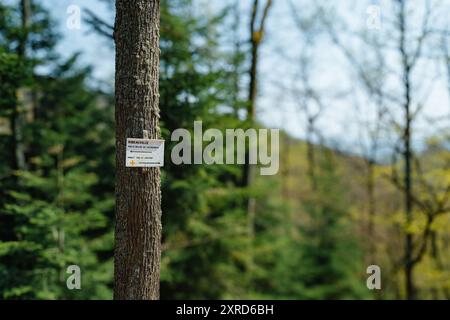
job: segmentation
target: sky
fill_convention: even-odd
[[[336,99],[334,92],[361,91],[354,70],[340,50],[334,47],[328,36],[318,37],[313,51],[316,68],[312,73],[313,84],[325,98],[325,110],[319,120],[319,128],[329,141],[345,149],[357,149],[355,143],[361,135],[361,130],[355,120],[359,117],[369,117],[375,108],[363,102],[358,115],[354,110],[351,98]],[[299,69],[295,62],[305,48],[297,28],[292,17],[292,6],[286,1],[279,1],[272,14],[268,30],[267,41],[261,54],[263,61],[261,65],[263,79],[275,79],[292,85],[293,74]],[[445,75],[438,75],[442,71],[443,63],[438,66],[429,63],[424,66],[419,66],[414,81],[421,82],[431,91],[426,100],[421,119],[416,124],[415,146],[422,144],[427,136],[449,126],[450,101]],[[392,1],[336,0],[329,0],[327,3],[334,7],[339,15],[343,17],[351,32],[356,33],[364,31],[374,34],[378,33],[387,38],[395,38],[390,32],[391,25]],[[274,86],[272,81],[264,80],[262,91],[266,92],[259,103],[263,105],[263,111],[284,108],[285,112],[268,112],[268,123],[275,122],[297,137],[305,137],[305,120],[298,111],[298,103],[286,96],[286,90],[281,91]],[[366,10],[371,5],[378,5],[380,9],[380,29],[367,29],[368,14]],[[437,0],[445,8],[433,23],[437,25],[449,18],[443,12],[450,12],[450,0]],[[310,0],[291,0],[295,7],[307,17]],[[386,63],[394,69],[400,64],[397,56],[388,53],[385,57]],[[425,0],[409,0],[410,10],[422,11]],[[401,94],[399,79],[391,79],[384,88],[391,88]],[[418,15],[410,24],[410,30],[418,28],[421,22]],[[364,55],[370,55],[366,50],[356,51],[358,60]],[[354,50],[358,44],[346,39],[346,41]],[[400,110],[394,111],[397,118],[401,115]],[[430,86],[428,79],[437,78]],[[294,63],[284,60],[287,55]],[[343,33],[337,27],[337,34]],[[385,139],[393,139],[389,135]],[[277,52],[283,52],[281,57]]]
[[[305,118],[299,110],[298,103],[290,91],[297,86],[295,77],[299,70],[297,62],[301,54],[305,49],[301,36],[294,23],[291,2],[302,14],[307,15],[311,8],[311,0],[274,0],[274,4],[268,20],[267,30],[260,57],[259,72],[259,86],[257,108],[257,117],[265,126],[284,129],[297,138],[305,138]],[[344,92],[361,91],[351,67],[340,50],[334,47],[326,35],[318,37],[313,47],[308,48],[314,57],[312,62],[314,66],[311,77],[314,86],[323,97],[325,108],[318,122],[318,129],[328,142],[358,152],[356,145],[362,135],[356,118],[369,117],[375,108],[362,99],[359,113],[355,113],[353,97],[336,98],[337,94]],[[93,65],[93,77],[114,86],[114,50],[109,42],[91,31],[85,22],[81,21],[80,29],[67,28],[67,22],[72,13],[67,11],[70,6],[75,5],[81,9],[81,18],[83,19],[85,9],[89,9],[112,23],[114,18],[114,10],[100,0],[43,0],[43,4],[49,8],[51,13],[58,23],[63,38],[56,49],[65,58],[76,52],[82,52],[80,65]],[[416,123],[417,129],[416,142],[420,143],[428,135],[449,126],[450,99],[444,75],[438,76],[441,71],[440,67],[431,64],[421,69],[429,72],[417,76],[426,79],[434,79],[429,87],[431,92],[424,101],[423,120]],[[369,5],[377,5],[380,9],[381,28],[369,32],[389,32],[388,28],[391,0],[331,0],[327,2],[334,7],[352,31],[358,32],[367,27],[368,14],[367,9]],[[197,10],[206,12],[216,10],[232,0],[198,0]],[[249,17],[250,0],[244,0],[240,3],[243,18],[241,31],[243,40],[247,37],[246,29],[248,22],[245,17]],[[411,0],[412,8],[420,13],[425,0]],[[437,0],[446,10],[450,12],[450,0]],[[386,56],[386,60],[394,66],[399,63],[394,56]],[[418,17],[416,21],[412,21],[411,28],[415,27],[420,23]],[[385,83],[395,89],[395,79],[393,83]],[[362,50],[360,56],[365,54]]]

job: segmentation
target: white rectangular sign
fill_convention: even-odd
[[[164,140],[153,139],[149,139],[127,138],[126,153],[126,167],[162,167],[164,164]]]

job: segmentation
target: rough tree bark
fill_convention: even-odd
[[[143,138],[145,129],[149,138],[159,138],[159,46],[160,0],[117,0],[114,37],[116,45],[116,155],[116,214],[115,249],[114,299],[159,299],[161,239],[161,207],[160,168],[125,168],[125,158],[126,138]]]

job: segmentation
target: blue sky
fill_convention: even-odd
[[[112,12],[108,6],[100,1],[88,0],[43,0],[44,5],[50,9],[52,15],[59,24],[59,29],[63,37],[57,48],[58,52],[64,57],[69,56],[75,52],[81,52],[81,64],[92,65],[94,68],[94,77],[106,81],[114,83],[114,53],[113,48],[108,41],[97,35],[92,32],[87,24],[81,20],[80,29],[70,29],[66,27],[67,20],[71,15],[66,11],[70,5],[76,5],[80,7],[81,11],[81,19],[84,15],[83,9],[89,9],[112,22],[114,17],[114,12]]]

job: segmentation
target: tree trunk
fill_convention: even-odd
[[[19,92],[20,88],[19,87],[16,94],[17,96],[17,102],[13,111],[11,120],[14,154],[14,168],[20,170],[27,170],[27,165],[25,157],[25,146],[23,140],[23,128],[25,124],[25,112],[21,104],[24,101],[21,101]],[[18,57],[23,61],[25,61],[27,57],[26,52],[26,48],[30,24],[31,6],[30,0],[21,0],[20,4],[21,12],[21,36],[18,44],[17,53]]]
[[[159,299],[161,240],[161,207],[160,168],[125,168],[125,158],[126,138],[142,138],[146,129],[149,138],[159,138],[159,46],[160,4],[159,0],[116,0],[116,16],[114,37],[116,45],[116,86],[116,215],[114,292],[114,299]]]
[[[257,79],[258,53],[261,39],[255,28],[256,28],[256,16],[258,9],[258,0],[254,0],[252,7],[252,11],[250,23],[250,33],[251,55],[250,68],[248,72],[249,78],[248,96],[247,105],[247,121],[246,125],[250,128],[254,127],[255,121],[255,105],[256,101]],[[253,247],[255,235],[256,200],[253,196],[249,196],[246,203],[247,217],[247,225],[249,241],[249,267],[248,271],[251,276],[253,275],[253,266],[254,262],[253,255]],[[246,148],[245,161],[243,168],[242,183],[242,187],[250,187],[253,183],[254,177],[254,171],[249,162],[249,154],[250,142]]]
[[[404,98],[404,103],[403,107],[404,111],[405,127],[403,133],[403,156],[405,164],[404,173],[405,197],[406,225],[409,227],[412,221],[413,206],[412,173],[412,148],[411,144],[412,138],[411,91],[411,66],[406,48],[406,12],[405,1],[399,0],[400,6],[399,16],[400,38],[400,52],[402,60],[403,74]],[[413,236],[408,230],[405,239],[405,272],[406,294],[407,299],[411,300],[415,299],[415,289],[413,275],[414,264],[413,261]]]
[[[306,150],[307,156],[306,154],[307,162],[307,174],[309,178],[310,182],[311,190],[315,192],[317,189],[316,168],[315,151],[315,147],[313,143],[314,124],[314,120],[310,119],[308,119],[307,131],[306,144]]]
[[[249,86],[247,106],[247,126],[254,127],[256,115],[256,106],[258,70],[259,50],[264,33],[265,23],[270,8],[272,4],[272,0],[267,0],[265,5],[263,8],[262,16],[258,25],[257,20],[257,15],[259,7],[259,0],[253,0],[250,23],[250,31],[251,57],[249,73]],[[255,236],[256,201],[254,197],[250,196],[247,202],[248,228],[251,247]],[[248,187],[254,184],[255,177],[255,171],[249,162],[249,148],[246,148],[245,164],[243,168],[242,187]],[[254,251],[252,247],[250,251]],[[251,257],[250,260],[254,260]]]
[[[251,63],[249,73],[249,86],[247,106],[247,124],[250,128],[254,126],[255,122],[255,116],[256,112],[255,107],[256,102],[257,80],[258,50],[259,52],[259,41],[252,34],[251,41]],[[249,162],[249,153],[247,150],[246,155],[246,159],[243,170],[243,180],[242,185],[245,187],[252,185],[252,168]]]
[[[377,248],[375,244],[376,242],[374,229],[376,209],[375,186],[375,162],[372,160],[367,160],[367,183],[368,209],[368,225],[367,229],[369,239],[371,239],[369,242],[369,263],[374,265],[376,257],[376,252],[375,252]]]
[[[240,10],[239,6],[240,0],[235,0],[233,8],[233,13],[234,17],[233,30],[234,51],[232,59],[233,69],[232,75],[233,87],[233,92],[232,103],[234,111],[234,117],[239,120],[239,112],[241,108],[240,101],[240,83],[241,69],[242,59],[241,57],[242,53],[240,35],[240,25],[241,21]]]
[[[412,212],[413,208],[412,197],[412,170],[411,159],[412,155],[411,146],[411,142],[410,123],[408,120],[407,126],[405,132],[405,139],[404,144],[405,150],[404,154],[405,166],[405,197],[406,217],[406,221],[408,227],[411,224],[412,220]],[[405,266],[406,288],[407,299],[411,300],[415,299],[415,292],[413,276],[413,270],[414,266],[413,261],[413,240],[412,235],[408,230],[406,234],[405,253]],[[409,118],[409,107],[406,112]]]

